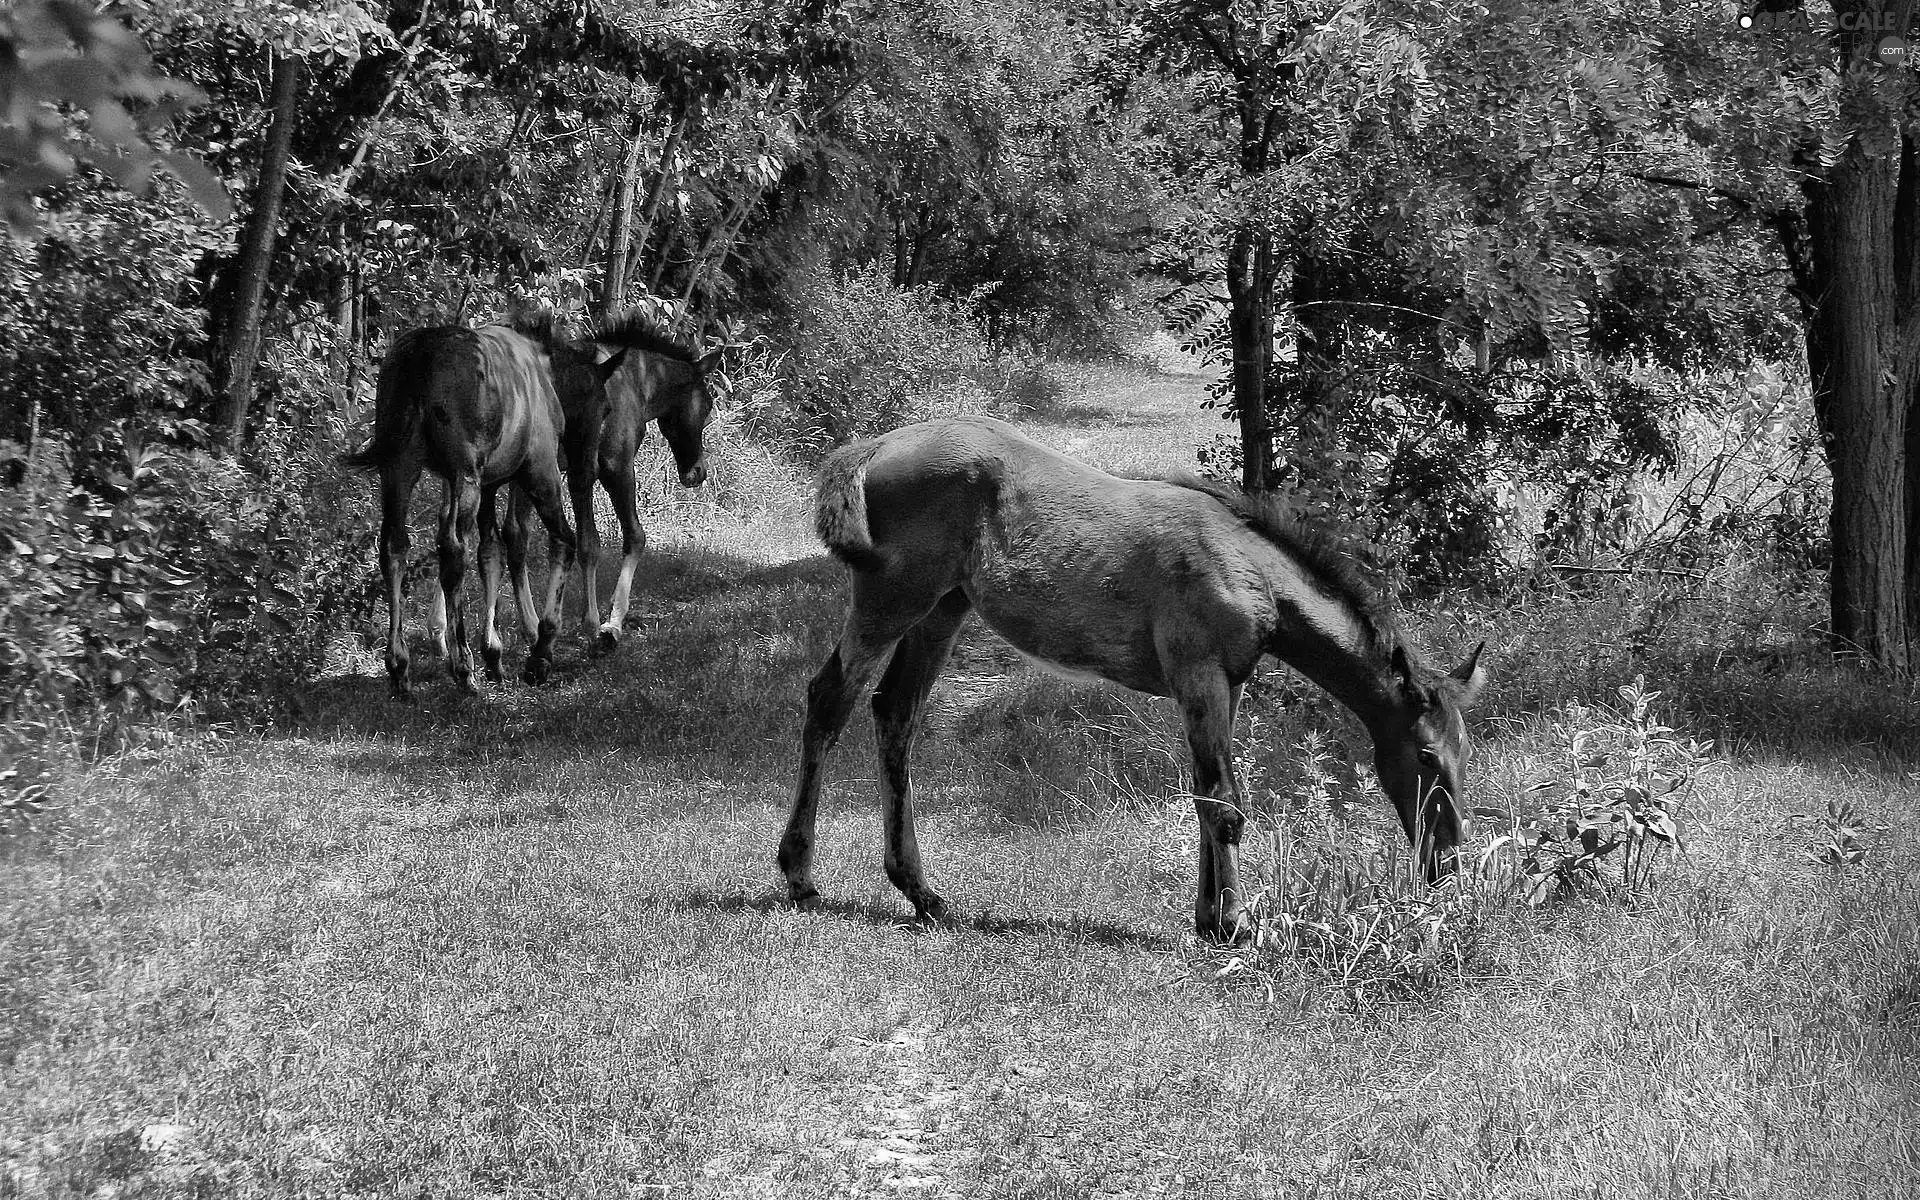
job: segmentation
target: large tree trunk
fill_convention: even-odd
[[[1915,184],[1912,153],[1870,153],[1857,141],[1823,179],[1807,183],[1805,222],[1813,288],[1806,336],[1814,402],[1833,475],[1831,633],[1835,646],[1904,672],[1920,665],[1920,567],[1912,561],[1920,486],[1911,450],[1917,440],[1910,424],[1920,403],[1920,309],[1912,292],[1920,271],[1913,230],[1898,228],[1897,212]]]
[[[224,338],[218,370],[220,403],[219,422],[226,432],[226,445],[236,450],[242,444],[258,355],[266,286],[271,265],[293,131],[296,122],[301,59],[295,55],[276,52],[272,77],[271,118],[264,154],[238,258],[229,319],[224,322]]]

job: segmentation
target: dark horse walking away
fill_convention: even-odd
[[[604,653],[616,648],[628,608],[632,582],[647,540],[639,520],[635,458],[649,421],[656,421],[670,448],[683,487],[698,487],[707,477],[703,434],[714,410],[706,376],[721,352],[704,355],[663,333],[637,312],[602,322],[577,342],[557,338],[550,313],[543,313],[515,326],[545,344],[552,358],[554,381],[566,419],[562,442],[577,533],[587,624],[597,627],[595,650]],[[597,571],[599,541],[592,496],[596,480],[606,490],[623,534],[623,554],[605,622],[601,623]],[[517,491],[508,531],[507,558],[523,620],[532,638],[537,624],[525,565],[529,521]],[[610,351],[614,357],[596,363],[597,356]]]
[[[817,527],[821,540],[852,569],[852,600],[837,648],[810,684],[798,785],[777,859],[795,903],[818,898],[811,870],[822,767],[857,701],[874,689],[887,874],[924,920],[942,915],[944,902],[925,882],[914,827],[908,759],[921,708],[968,614],[977,609],[988,625],[1027,655],[1067,671],[1094,675],[1178,702],[1187,730],[1201,837],[1194,923],[1202,935],[1232,939],[1242,922],[1238,853],[1244,815],[1230,746],[1241,690],[1263,655],[1273,654],[1355,711],[1374,737],[1377,772],[1431,879],[1451,860],[1462,831],[1457,805],[1468,751],[1463,713],[1483,684],[1479,647],[1449,676],[1427,672],[1403,637],[1390,609],[1320,540],[1232,488],[1195,479],[1143,480],[1117,477],[1050,451],[998,420],[972,418],[922,423],[844,448],[827,460],[819,487]]]
[[[390,610],[386,663],[394,695],[409,698],[409,657],[402,628],[404,571],[410,541],[407,519],[411,495],[424,469],[446,483],[439,538],[440,588],[433,625],[455,681],[466,692],[476,691],[461,599],[466,555],[478,534],[481,569],[486,579],[489,676],[499,678],[497,639],[492,634],[492,599],[497,590],[495,493],[510,481],[523,490],[547,527],[560,554],[523,677],[532,684],[544,681],[550,669],[566,579],[576,541],[562,502],[560,446],[564,420],[545,347],[508,328],[435,327],[411,331],[398,338],[382,363],[376,399],[375,434],[366,447],[344,459],[349,465],[378,469],[382,512],[381,557]],[[452,644],[446,641],[446,616],[452,613]],[[617,357],[599,369],[617,370]]]

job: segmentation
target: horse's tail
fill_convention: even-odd
[[[429,330],[413,330],[398,338],[382,362],[376,390],[374,435],[363,448],[341,455],[341,462],[348,467],[364,469],[378,468],[397,457],[413,441],[419,421],[427,376],[428,355],[421,348],[422,336]]]
[[[872,567],[881,564],[881,558],[872,541],[868,523],[864,484],[868,467],[878,448],[878,442],[869,440],[844,447],[830,455],[821,469],[816,504],[816,532],[821,541],[833,555],[853,567]]]

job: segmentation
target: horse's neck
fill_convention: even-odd
[[[1383,652],[1367,627],[1365,619],[1345,598],[1329,595],[1317,586],[1290,556],[1278,552],[1267,566],[1268,583],[1277,609],[1284,610],[1266,651],[1300,672],[1348,708],[1371,728],[1383,720],[1399,706],[1395,678]]]
[[[657,419],[677,402],[688,389],[691,380],[686,377],[691,368],[677,360],[652,351],[637,349],[631,352],[640,358],[636,369],[641,375],[641,382],[633,390],[637,421],[644,422]]]

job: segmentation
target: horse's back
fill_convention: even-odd
[[[441,476],[468,475],[492,485],[518,472],[531,458],[558,458],[558,439],[564,423],[547,355],[540,343],[507,327],[440,326],[411,330],[395,341],[382,372],[392,378],[393,403],[417,406],[421,414],[419,455],[423,466]]]
[[[1265,553],[1237,518],[1212,496],[1172,482],[1116,476],[1044,447],[1003,421],[963,417],[905,427],[875,441],[864,463],[867,534],[876,554],[872,570],[915,590],[960,587],[990,625],[1027,654],[1076,670],[1089,671],[1145,691],[1164,692],[1169,646],[1197,636],[1240,669],[1251,669],[1271,604],[1260,592],[1248,556]]]

